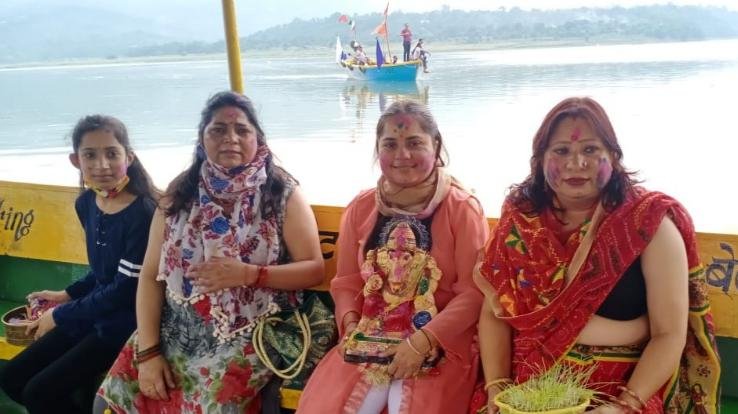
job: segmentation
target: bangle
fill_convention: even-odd
[[[630,403],[624,400],[616,398],[611,396],[610,401],[625,409],[628,413],[632,413],[641,414],[643,409],[635,407]]]
[[[161,354],[160,342],[156,344],[143,350],[136,350],[135,354],[135,358],[138,363],[145,361]]]
[[[485,385],[483,390],[488,391],[490,387],[496,386],[501,389],[506,385],[514,383],[512,379],[508,377],[502,377],[504,378],[499,378],[494,380],[488,381]]]
[[[418,350],[412,343],[409,336],[406,339],[406,342],[408,345],[412,350],[415,353],[419,356],[426,356]]]
[[[617,389],[625,393],[637,401],[642,409],[646,407],[646,402],[637,394],[632,390],[626,386],[618,386]]]
[[[144,356],[141,357],[137,356],[136,359],[136,363],[140,364],[144,362],[154,358],[161,355],[161,354],[158,350],[157,352],[153,352]]]
[[[421,328],[422,329],[418,329],[423,335],[427,341],[429,345],[429,350],[434,348],[433,343],[430,338],[428,334]]]
[[[257,271],[257,277],[255,282],[253,285],[257,287],[265,287],[266,285],[266,280],[268,276],[268,267],[266,266],[258,266]]]

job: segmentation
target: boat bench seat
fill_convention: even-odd
[[[0,181],[0,201],[3,211],[13,211],[13,217],[6,216],[0,224],[0,310],[5,311],[23,303],[28,292],[45,289],[62,289],[86,273],[87,268],[83,237],[73,206],[79,192],[77,188]],[[734,252],[738,251],[738,234],[697,233],[701,259],[707,267],[707,277],[712,308],[716,326],[723,370],[723,401],[738,397],[738,376],[726,367],[738,366],[738,267]],[[324,283],[312,289],[325,293],[336,270],[335,251],[342,208],[314,205],[313,209],[320,232],[320,241],[325,263]],[[296,409],[301,390],[282,388],[281,392],[283,408]],[[0,359],[10,359],[23,349],[6,343],[4,336],[0,341]],[[15,221],[15,216],[29,218],[32,214],[26,229],[20,229]],[[488,223],[492,226],[497,222],[491,218]]]

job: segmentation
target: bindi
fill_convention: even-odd
[[[581,136],[581,128],[577,126],[573,131],[570,137],[571,139],[571,141],[576,142]]]

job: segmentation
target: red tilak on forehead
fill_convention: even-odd
[[[396,115],[392,117],[392,121],[396,124],[399,129],[407,129],[414,120],[412,116],[407,114],[402,113]]]
[[[224,111],[224,116],[232,120],[234,120],[239,117],[240,113],[239,109],[233,108],[225,108]]]
[[[572,141],[576,141],[580,138],[581,134],[581,128],[577,126],[574,130],[571,135],[571,139]]]

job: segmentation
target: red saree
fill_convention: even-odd
[[[672,378],[649,403],[646,412],[691,413],[716,412],[720,368],[715,345],[714,328],[708,302],[703,268],[699,261],[693,224],[686,210],[675,200],[663,194],[639,189],[615,210],[606,214],[595,231],[592,246],[581,267],[569,284],[565,286],[565,274],[574,253],[590,227],[587,222],[563,243],[539,216],[528,217],[508,202],[503,208],[502,215],[480,267],[479,287],[488,295],[495,294],[500,306],[497,317],[508,322],[513,327],[513,375],[516,382],[523,382],[535,372],[546,369],[558,361],[579,362],[577,356],[582,354],[581,346],[575,344],[576,338],[624,272],[643,252],[666,215],[673,221],[683,237],[688,257],[690,305],[688,336],[680,366]],[[624,349],[621,357],[608,354],[609,358],[601,358],[591,382],[608,383],[603,392],[615,393],[616,386],[626,383],[638,360],[640,350]]]

